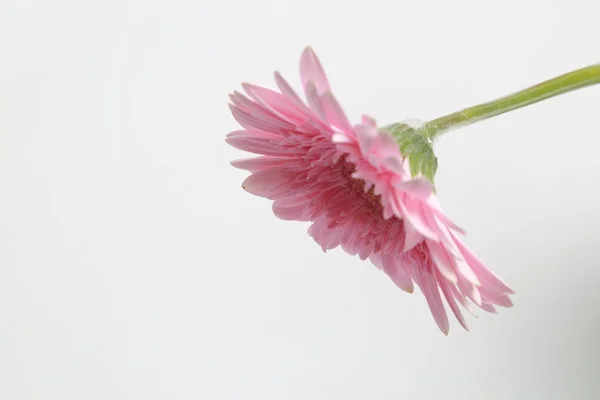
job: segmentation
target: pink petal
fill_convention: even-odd
[[[457,304],[455,299],[452,293],[448,287],[450,284],[447,282],[440,279],[439,282],[439,286],[449,306],[456,318],[464,329],[468,331],[468,326],[460,309]]]
[[[249,114],[253,117],[271,125],[277,127],[284,129],[292,129],[295,125],[287,121],[284,115],[278,115],[272,111],[266,108],[262,105],[249,99],[240,93],[234,91],[234,95],[231,96],[234,103],[238,107]]]
[[[445,251],[441,244],[435,242],[430,240],[426,240],[427,246],[430,252],[433,261],[437,269],[445,279],[453,283],[457,283],[458,279],[451,260],[447,253]]]
[[[362,124],[372,127],[377,127],[375,119],[372,118],[366,115],[361,116],[361,120]]]
[[[490,291],[502,293],[514,294],[515,292],[490,270],[483,263],[478,257],[473,253],[451,232],[450,232],[455,242],[466,261],[470,265],[474,272],[485,285],[490,287]]]
[[[396,187],[401,190],[418,199],[422,199],[423,200],[429,197],[433,192],[433,186],[430,181],[425,178],[413,178],[399,183]]]
[[[321,97],[321,102],[325,116],[326,120],[332,125],[336,127],[345,133],[353,136],[353,130],[347,118],[339,104],[335,98],[331,91],[326,91]]]
[[[245,130],[239,130],[233,131],[227,134],[227,138],[234,137],[259,138],[268,139],[274,141],[279,141],[283,138],[280,135],[268,132],[255,129],[249,129]]]
[[[457,271],[459,274],[475,286],[479,286],[481,283],[478,277],[471,268],[466,262],[466,261],[461,258],[453,257],[453,261]]]
[[[262,197],[267,197],[272,190],[291,179],[293,175],[283,170],[276,168],[258,171],[252,174],[243,182],[242,187],[251,194]]]
[[[302,53],[300,63],[300,73],[302,85],[305,89],[311,81],[315,86],[317,94],[319,95],[328,90],[330,87],[329,83],[323,68],[318,58],[311,47],[307,47]]]
[[[377,129],[366,125],[357,125],[355,128],[355,132],[362,154],[365,155],[370,152],[378,133]]]
[[[259,157],[235,160],[231,162],[231,165],[237,168],[253,172],[264,169],[275,167],[280,167],[290,158],[280,157],[271,157],[265,156]]]
[[[240,136],[227,137],[225,141],[232,146],[248,152],[270,156],[287,156],[287,150],[281,148],[270,140],[262,138],[246,137]]]
[[[427,201],[427,205],[432,209],[433,213],[438,220],[443,224],[447,226],[453,230],[465,235],[466,233],[464,229],[454,223],[443,211],[440,206],[439,201],[436,196],[430,196]]]
[[[274,73],[276,83],[282,94],[293,102],[294,104],[302,109],[307,109],[306,106],[302,100],[285,79],[277,72]]]
[[[482,301],[481,293],[478,288],[474,285],[467,281],[459,275],[458,278],[458,286],[460,291],[470,299],[478,306],[481,307]]]
[[[309,110],[305,106],[299,107],[292,101],[287,98],[283,95],[266,88],[245,83],[243,83],[242,86],[249,96],[259,103],[263,105],[277,115],[292,123],[297,124],[305,122],[310,116]]]
[[[430,239],[436,242],[440,240],[435,231],[428,225],[419,201],[414,201],[408,197],[404,197],[403,201],[399,199],[400,195],[396,195],[394,199],[399,207],[403,217],[411,224],[412,224],[415,230],[426,238]]]
[[[304,204],[287,207],[282,207],[277,203],[273,203],[272,209],[275,216],[280,219],[285,220],[301,221],[310,220],[306,216],[304,212],[305,207]]]
[[[428,305],[436,323],[440,330],[446,335],[448,335],[449,329],[449,323],[446,312],[443,305],[436,281],[432,275],[425,272],[422,276],[422,282],[421,289],[426,298]]]
[[[382,259],[384,270],[392,280],[399,288],[408,293],[413,293],[414,289],[412,278],[402,262],[398,259],[393,256],[385,255]]]
[[[310,81],[305,87],[306,96],[310,108],[321,120],[325,121],[325,116],[321,102],[321,99],[317,92],[315,85]]]
[[[281,133],[281,127],[279,124],[275,124],[268,120],[264,120],[258,117],[254,116],[238,107],[234,105],[230,105],[230,109],[234,117],[239,124],[243,127],[250,130],[253,129],[257,129],[278,134]]]
[[[497,312],[493,305],[486,303],[482,303],[481,308],[486,311],[492,313],[496,314]]]
[[[423,241],[423,237],[418,233],[410,223],[403,224],[405,233],[405,239],[403,251],[406,252],[410,250]]]

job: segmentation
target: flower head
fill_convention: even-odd
[[[351,124],[331,91],[329,82],[319,60],[310,47],[301,55],[300,74],[307,105],[296,93],[280,74],[274,73],[279,92],[243,83],[246,96],[238,92],[232,93],[230,107],[234,117],[244,129],[232,132],[227,136],[226,142],[239,149],[261,155],[254,158],[233,161],[231,165],[252,172],[242,185],[247,192],[273,200],[273,213],[282,220],[311,221],[308,232],[324,251],[340,246],[348,253],[370,261],[382,270],[404,291],[411,293],[415,282],[424,294],[438,327],[447,335],[449,326],[442,296],[461,325],[467,330],[467,325],[458,305],[470,311],[470,302],[489,312],[495,312],[495,306],[512,306],[509,295],[515,293],[485,266],[458,238],[462,231],[441,210],[430,181],[423,176],[411,174],[408,157],[402,155],[397,141],[390,133],[377,127],[375,120],[365,115],[357,125]]]

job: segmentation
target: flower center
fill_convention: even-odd
[[[338,162],[341,166],[343,175],[347,178],[349,189],[355,193],[358,197],[362,198],[371,210],[373,212],[382,216],[383,209],[381,202],[381,195],[375,195],[373,186],[367,191],[365,191],[366,182],[362,179],[353,178],[352,175],[355,172],[356,168],[353,163],[346,161],[347,156],[343,155]]]

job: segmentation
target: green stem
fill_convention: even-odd
[[[430,140],[434,140],[442,134],[450,130],[499,115],[564,93],[585,87],[600,83],[600,63],[570,72],[528,88],[495,100],[458,111],[425,123],[422,133],[426,135]]]

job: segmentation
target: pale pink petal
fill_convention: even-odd
[[[258,157],[246,159],[241,159],[232,161],[231,165],[237,168],[254,172],[259,170],[266,169],[274,167],[280,167],[290,158],[280,157],[272,157],[264,156],[262,157]]]
[[[305,108],[306,106],[302,100],[293,89],[285,79],[277,72],[274,73],[276,83],[282,94],[292,101],[295,105],[301,108]]]
[[[448,335],[449,329],[449,323],[447,315],[443,305],[436,281],[431,274],[423,274],[422,277],[421,291],[422,290],[435,321],[440,330],[446,335]]]
[[[451,233],[452,236],[455,242],[466,261],[471,267],[480,280],[490,287],[491,291],[510,294],[514,294],[514,291],[510,288],[478,259],[455,235]]]
[[[452,257],[455,266],[458,273],[467,280],[471,283],[476,286],[480,286],[481,283],[478,276],[474,272],[464,259],[455,257]]]
[[[310,118],[311,114],[308,109],[303,106],[299,107],[291,100],[290,100],[283,95],[266,88],[245,83],[242,86],[249,96],[276,115],[291,123],[299,124],[306,121]]]
[[[325,120],[325,116],[323,108],[321,103],[321,99],[317,92],[317,90],[313,82],[309,82],[305,88],[307,100],[310,108],[320,119]]]
[[[413,201],[411,198],[405,197],[401,200],[397,198],[394,199],[399,207],[403,217],[411,224],[413,225],[414,229],[424,237],[434,241],[438,241],[440,240],[438,236],[431,226],[428,225],[419,201]]]
[[[273,203],[272,209],[274,213],[279,219],[292,221],[293,220],[299,221],[310,220],[306,216],[304,212],[305,206],[303,205],[299,205],[287,207],[280,207],[277,203]]]
[[[497,313],[497,311],[493,305],[486,303],[482,303],[481,308],[485,311],[492,313]]]
[[[395,186],[398,188],[398,189],[418,199],[425,199],[429,197],[433,192],[433,186],[430,181],[425,178],[414,178],[402,182]]]
[[[405,292],[412,293],[414,289],[413,282],[411,277],[408,271],[402,262],[398,259],[394,257],[389,255],[385,255],[382,259],[383,265],[384,270],[397,286]]]
[[[366,115],[362,115],[361,120],[362,124],[372,127],[377,127],[375,119],[372,118]]]
[[[415,229],[412,224],[408,223],[404,223],[405,237],[405,241],[403,251],[407,252],[414,248],[415,246],[423,241],[423,236],[418,233]]]
[[[438,278],[439,286],[449,306],[456,318],[464,329],[468,331],[468,326],[466,321],[460,309],[457,304],[455,299],[449,287],[449,283],[445,282]]]
[[[307,47],[302,54],[300,64],[300,74],[303,87],[306,88],[309,83],[314,83],[316,90],[319,95],[328,90],[330,87],[327,77],[321,64],[318,58],[311,47]]]
[[[353,135],[353,130],[347,118],[339,104],[335,98],[331,91],[326,91],[321,97],[321,102],[325,116],[325,117],[329,124],[335,126],[343,132],[349,135]]]
[[[377,129],[366,125],[357,125],[355,128],[356,135],[361,151],[363,155],[369,153],[373,145],[378,133]]]
[[[291,179],[293,175],[281,169],[269,169],[256,172],[251,175],[243,182],[242,187],[251,194],[262,197],[267,197],[271,191],[280,185]]]
[[[281,148],[271,141],[267,139],[250,137],[234,136],[232,137],[226,138],[226,142],[232,146],[242,150],[257,154],[260,154],[268,156],[287,156],[287,150]]]
[[[434,263],[438,270],[444,278],[453,283],[457,283],[458,279],[451,259],[444,249],[440,244],[430,240],[426,240],[427,246],[430,251],[430,254]]]

